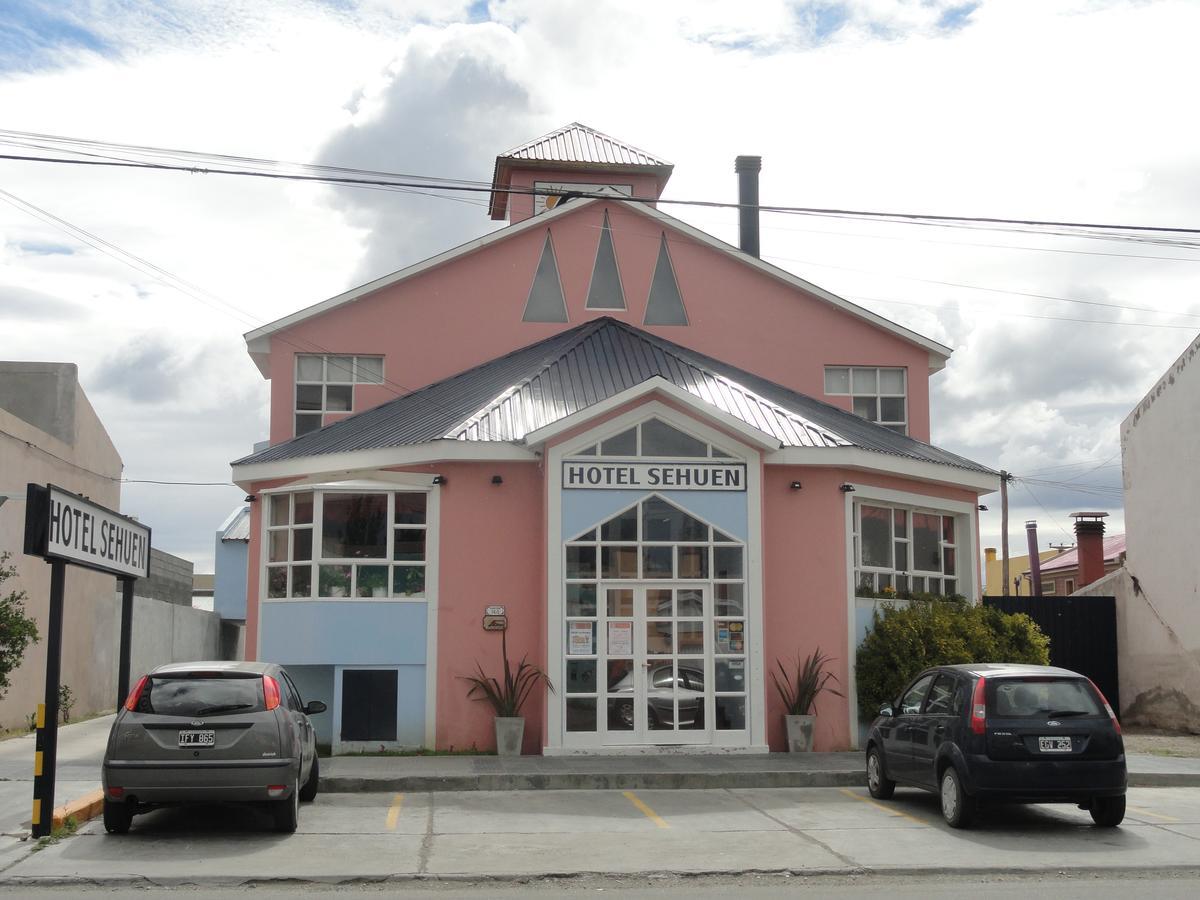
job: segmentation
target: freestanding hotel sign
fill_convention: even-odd
[[[24,548],[26,554],[40,556],[51,565],[50,605],[47,626],[47,665],[44,703],[38,709],[34,770],[33,837],[50,835],[53,821],[64,594],[67,563],[113,574],[122,581],[122,606],[117,701],[118,710],[128,691],[134,580],[149,575],[151,529],[81,496],[51,485],[28,484]]]

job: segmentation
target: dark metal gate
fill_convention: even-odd
[[[1029,616],[1050,639],[1050,664],[1078,672],[1090,678],[1103,693],[1119,716],[1120,702],[1118,685],[1117,636],[1114,597],[1069,596],[1015,597],[983,597],[984,604],[1007,613],[1023,613]]]

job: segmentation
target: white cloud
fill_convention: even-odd
[[[0,104],[9,128],[163,146],[488,180],[494,153],[572,120],[587,122],[677,163],[666,198],[734,199],[733,156],[761,152],[764,201],[789,205],[1188,225],[1197,215],[1200,120],[1186,114],[1200,9],[1191,3],[998,0],[977,4],[880,0],[833,3],[764,3],[507,0],[481,5],[423,0],[337,4],[213,0],[148,7],[96,0],[73,18],[107,53],[64,41],[41,49],[25,68],[0,68]],[[353,286],[361,278],[483,233],[494,226],[478,206],[399,194],[204,176],[84,170],[0,161],[0,185],[190,281],[243,311],[236,315],[206,294],[203,304],[0,204],[0,323],[5,357],[73,360],[134,476],[216,481],[265,429],[266,387],[244,353],[239,333]],[[1196,313],[1195,262],[1136,256],[1200,257],[1186,248],[764,214],[763,256],[957,349],[949,369],[934,378],[934,440],[1018,475],[1075,463],[1079,484],[1119,485],[1113,470],[1085,471],[1117,450],[1116,425],[1192,332],[1092,325],[1017,316],[1200,323],[1184,318],[977,291],[921,279]],[[237,498],[218,489],[129,487],[126,507],[153,523],[164,549],[211,555],[211,534]],[[141,404],[104,384],[103,369],[139,335],[156,335],[181,386]],[[663,206],[727,241],[736,237],[733,213]],[[1099,498],[1030,484],[1056,519]],[[71,305],[73,311],[50,318],[28,316],[31,291]],[[1048,517],[1023,487],[1014,487],[1014,516]],[[20,247],[71,243],[73,254],[30,253]],[[983,522],[985,543],[997,527],[994,496]]]

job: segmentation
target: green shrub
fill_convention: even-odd
[[[859,709],[863,716],[872,717],[882,704],[894,701],[902,688],[920,671],[930,666],[963,663],[1008,662],[1046,665],[1049,661],[1049,639],[1026,614],[1004,614],[998,609],[952,600],[915,601],[904,607],[886,605],[874,614],[873,628],[858,649],[856,674]]]

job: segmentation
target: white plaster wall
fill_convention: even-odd
[[[1200,338],[1196,338],[1122,424],[1121,434],[1125,497],[1125,515],[1130,582],[1120,649],[1122,703],[1130,720],[1200,732],[1200,465]]]

